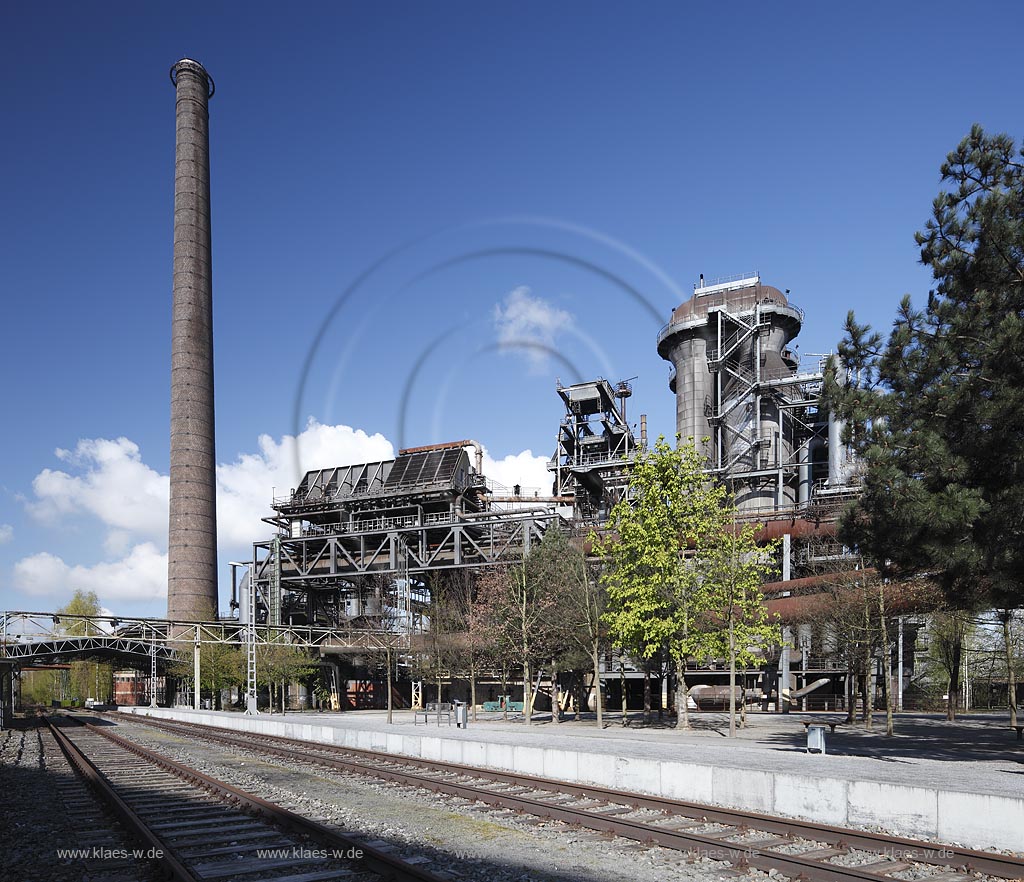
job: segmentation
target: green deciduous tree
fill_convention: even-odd
[[[300,647],[268,642],[257,645],[257,681],[268,684],[270,693],[270,705],[272,709],[276,699],[282,713],[285,713],[285,687],[287,683],[305,679],[316,672],[318,665],[307,650]]]
[[[56,611],[59,617],[70,617],[74,616],[93,617],[100,615],[100,605],[98,596],[95,592],[78,589],[67,603]],[[77,636],[97,634],[101,632],[95,623],[69,618],[60,621],[61,629],[65,634]]]
[[[680,728],[688,728],[688,691],[685,674],[688,659],[728,658],[734,687],[736,663],[747,661],[755,646],[776,640],[775,629],[767,623],[759,587],[769,568],[770,549],[757,548],[754,527],[735,527],[735,513],[728,491],[705,473],[706,459],[692,442],[672,448],[661,436],[652,449],[637,457],[630,479],[629,494],[614,507],[606,535],[592,538],[595,551],[603,560],[602,580],[608,592],[608,607],[604,616],[612,641],[623,648],[639,648],[640,657],[650,658],[664,646],[677,666],[677,709]],[[735,712],[735,694],[730,705]]]
[[[55,672],[53,687],[54,699],[84,702],[88,696],[102,702],[113,700],[112,664],[103,662],[75,660],[70,663],[68,672]],[[61,632],[71,636],[86,636],[100,634],[101,630],[96,623],[72,617],[98,617],[102,608],[95,592],[78,589],[69,601],[57,610]]]
[[[667,646],[678,670],[676,703],[680,727],[688,728],[686,661],[694,652],[690,624],[696,573],[685,565],[684,552],[690,539],[706,532],[724,498],[724,488],[709,484],[703,471],[704,459],[693,446],[673,447],[661,436],[651,450],[642,452],[635,460],[627,496],[613,507],[606,534],[592,536],[592,549],[603,561],[601,578],[609,597],[604,619],[613,644],[648,659],[663,646]]]
[[[200,690],[210,693],[215,711],[222,709],[222,693],[225,689],[243,684],[246,678],[245,659],[242,648],[239,644],[216,643],[202,643],[199,648],[200,662]],[[167,674],[190,682],[194,676],[194,658],[183,658],[170,665]]]
[[[941,165],[942,181],[949,186],[935,199],[931,218],[916,236],[922,262],[931,269],[937,284],[922,309],[904,297],[887,340],[849,314],[838,366],[833,364],[827,385],[831,405],[848,421],[848,436],[865,461],[864,493],[842,521],[842,538],[871,556],[887,576],[927,571],[940,584],[952,607],[968,610],[984,605],[1007,610],[1024,605],[1024,368],[1024,166],[1012,139],[1005,135],[989,136],[977,125]]]
[[[726,659],[730,667],[729,734],[734,737],[736,724],[736,681],[737,663],[745,668],[759,661],[763,646],[777,644],[779,637],[778,626],[770,621],[760,588],[773,570],[774,544],[759,547],[756,539],[757,527],[751,524],[729,524],[726,519],[734,515],[734,510],[723,509],[719,523],[699,545],[694,563],[699,575],[699,581],[691,604],[695,611],[693,632],[697,637],[694,654],[701,660]]]

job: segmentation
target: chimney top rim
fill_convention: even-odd
[[[215,90],[214,80],[202,63],[187,57],[183,57],[171,67],[169,75],[173,85],[177,88],[177,82],[179,71],[188,71],[206,80],[208,87],[208,99],[213,97]]]

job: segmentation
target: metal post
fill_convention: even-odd
[[[259,713],[257,703],[256,658],[256,557],[254,553],[253,563],[249,573],[248,588],[249,595],[248,602],[247,647],[247,671],[246,704],[245,715],[255,715]]]
[[[200,708],[200,653],[201,646],[200,637],[200,626],[197,622],[195,626],[194,657],[194,682],[193,709],[198,711]]]
[[[780,657],[777,710],[782,713],[788,713],[790,709],[788,696],[790,688],[790,653],[789,646],[792,641],[791,629],[787,626],[782,628],[782,645]],[[791,534],[783,534],[782,561],[782,581],[789,581],[791,577]]]
[[[782,631],[783,646],[781,651],[780,666],[779,698],[779,710],[783,713],[788,713],[790,709],[790,652],[789,647],[792,642],[792,629],[788,626],[783,626]]]
[[[156,694],[157,662],[156,637],[156,632],[154,627],[151,632],[150,661],[151,661],[150,678],[150,707],[157,707]]]
[[[900,616],[898,619],[898,670],[897,693],[897,710],[903,712],[904,659],[904,617]]]

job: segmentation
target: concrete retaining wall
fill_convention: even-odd
[[[978,849],[1024,849],[1024,798],[966,793],[903,785],[808,776],[699,764],[663,761],[608,754],[497,743],[438,735],[413,735],[305,723],[262,716],[227,715],[172,709],[141,707],[123,710],[136,714],[185,721],[243,731],[315,741],[343,746],[504,770],[770,814],[783,815],[840,826],[878,827],[890,834],[914,838],[928,838]]]

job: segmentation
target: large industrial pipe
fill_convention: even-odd
[[[799,452],[798,491],[798,504],[804,505],[808,503],[811,496],[813,484],[813,462],[814,452],[825,442],[820,438],[812,438],[804,441],[801,445]]]
[[[845,423],[838,418],[831,408],[828,415],[828,485],[832,487],[843,486],[847,481],[846,461],[847,459],[845,446],[842,441]],[[842,384],[846,379],[846,371],[841,361],[836,357],[836,382]]]
[[[218,607],[212,308],[212,292],[208,99],[213,95],[214,83],[202,65],[192,59],[182,59],[171,68],[170,76],[176,90],[176,134],[174,212],[170,464],[170,502],[168,548],[168,617],[173,620],[197,621],[217,616]]]

